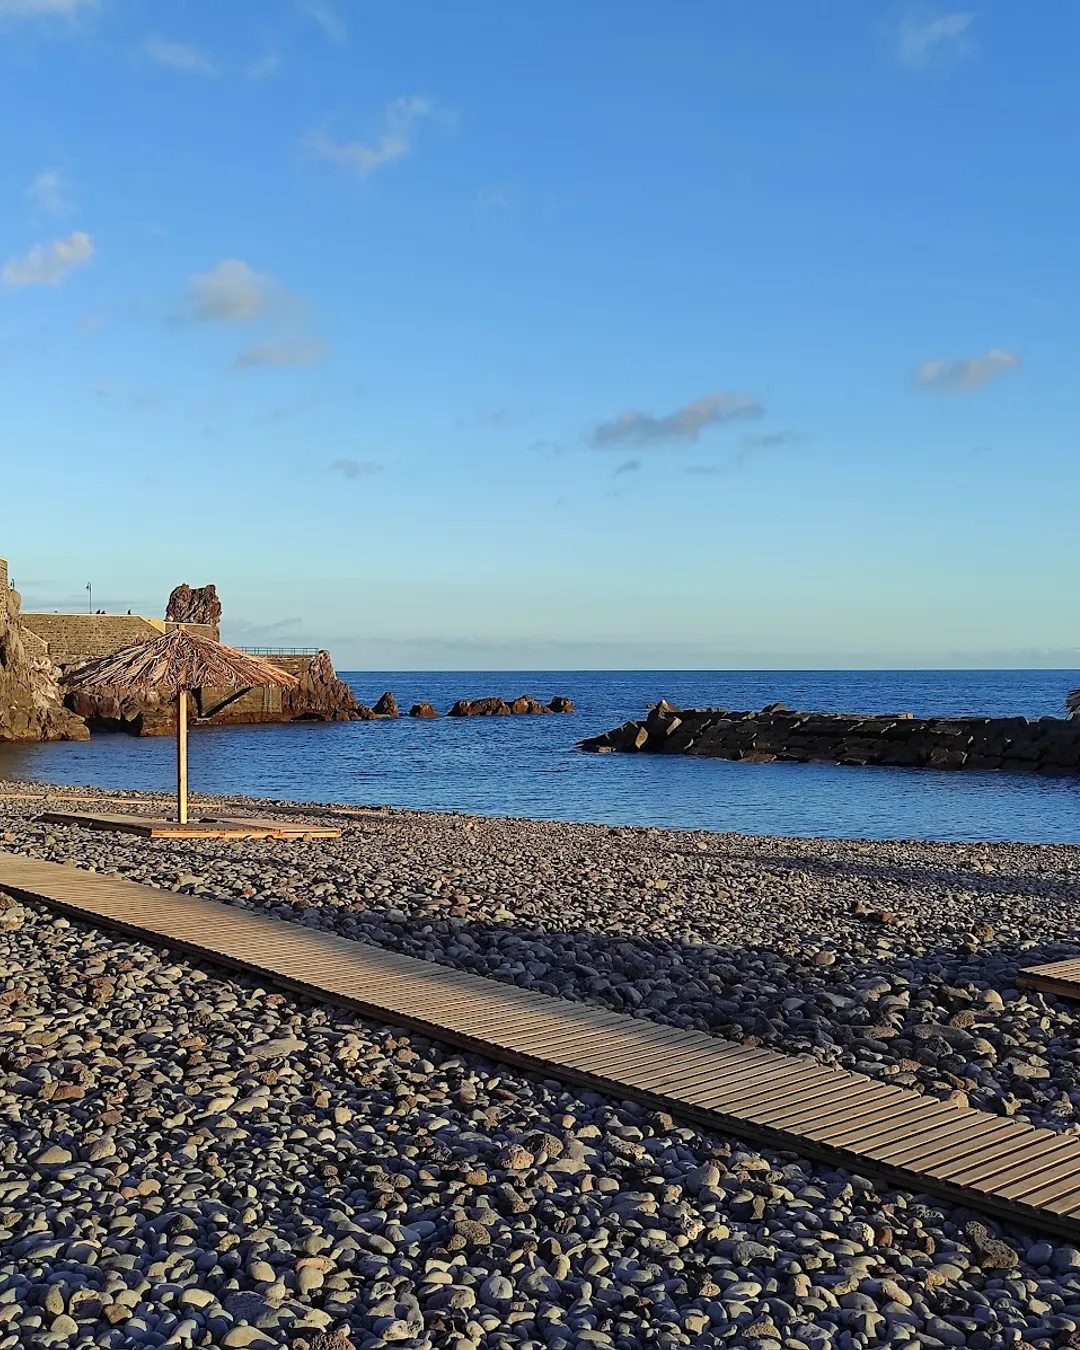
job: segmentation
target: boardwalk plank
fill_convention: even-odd
[[[84,921],[201,956],[273,984],[342,1005],[394,1027],[401,1026],[527,1069],[667,1108],[699,1125],[731,1131],[757,1143],[788,1149],[877,1176],[1080,1242],[1080,1140],[938,1101],[855,1073],[826,1068],[807,1056],[791,1056],[548,996],[198,896],[179,894],[76,868],[0,853],[0,886]],[[1024,977],[1073,982],[1080,998],[1080,961],[1024,971]]]

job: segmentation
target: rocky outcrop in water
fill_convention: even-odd
[[[409,716],[413,718],[426,719],[436,719],[439,715],[433,705],[427,702],[420,702],[413,705],[410,709]]]
[[[6,563],[0,562],[0,742],[86,739],[89,735],[85,722],[64,706],[57,680],[58,673],[48,656],[43,642],[21,626],[18,593],[8,587]]]
[[[132,735],[169,735],[174,733],[176,722],[175,705],[167,695],[163,696],[153,691],[137,696],[123,696],[115,691],[100,689],[69,691],[65,698],[65,706],[84,720],[91,732],[121,732]],[[189,705],[189,723],[196,715],[198,710],[194,699]]]
[[[165,616],[166,622],[206,624],[218,630],[222,614],[221,603],[214,584],[194,588],[185,583],[174,588],[169,597]]]
[[[325,721],[374,720],[373,710],[358,702],[350,687],[337,676],[329,651],[323,650],[313,656],[299,675],[299,685],[282,691],[282,720],[314,720]]]
[[[522,695],[508,702],[501,697],[489,697],[471,700],[461,699],[455,702],[448,715],[452,717],[526,715],[536,715],[551,712],[573,712],[573,702],[568,698],[556,695],[547,706],[531,695]]]
[[[385,691],[374,705],[372,711],[376,716],[394,718],[399,717],[399,709],[397,701],[392,691]]]
[[[1021,770],[1063,773],[1080,770],[1080,721],[1055,718],[915,718],[911,714],[861,715],[789,711],[778,703],[757,712],[715,708],[682,710],[663,699],[643,720],[628,722],[602,735],[579,742],[579,749],[596,752],[641,752],[713,757],[761,763],[779,760],[944,769]]]

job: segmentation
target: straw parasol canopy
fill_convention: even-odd
[[[262,686],[292,687],[298,683],[296,677],[261,659],[191,632],[179,625],[156,638],[121,649],[109,656],[94,659],[65,673],[60,681],[71,689],[107,689],[129,695],[159,691],[177,695],[177,787],[179,823],[187,823],[187,692],[205,687],[241,689]]]
[[[1070,692],[1066,698],[1066,707],[1071,716],[1075,716],[1080,715],[1080,687]]]

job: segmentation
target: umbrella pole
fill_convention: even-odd
[[[187,720],[187,691],[182,689],[178,692],[177,705],[177,790],[178,822],[185,825],[188,820],[188,781],[187,748],[188,729]]]

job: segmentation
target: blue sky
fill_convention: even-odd
[[[966,9],[846,0],[779,0],[753,6],[718,0],[373,5],[335,1],[0,0],[0,544],[29,608],[80,608],[90,579],[97,605],[159,614],[173,584],[217,582],[234,642],[330,646],[342,668],[1080,665],[1077,272],[1078,8],[1061,0],[1034,9],[1008,0]]]

